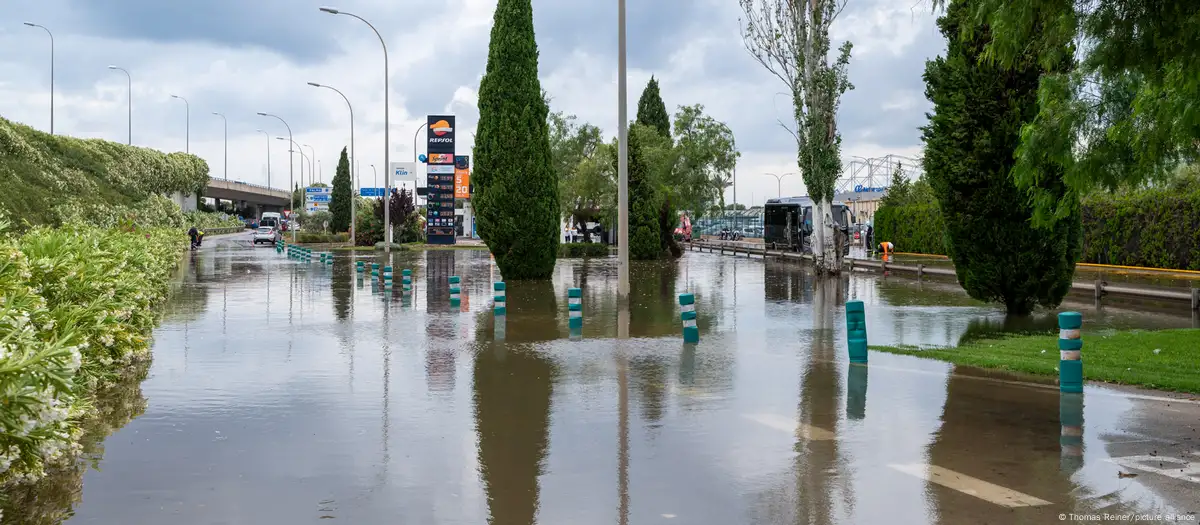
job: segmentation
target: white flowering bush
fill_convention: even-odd
[[[0,485],[39,480],[48,466],[74,456],[79,450],[79,422],[89,414],[93,394],[135,363],[143,363],[149,351],[149,336],[157,321],[154,313],[169,292],[171,275],[187,248],[186,234],[179,228],[136,229],[127,225],[110,229],[74,223],[60,228],[34,227],[18,237],[6,232],[6,223],[0,215]]]
[[[197,156],[183,153],[169,153],[96,139],[81,139],[44,133],[29,127],[0,118],[0,179],[5,180],[5,191],[0,193],[0,211],[34,225],[57,225],[76,219],[102,226],[114,222],[113,215],[122,218],[131,214],[140,214],[146,206],[158,207],[171,202],[167,199],[154,197],[176,193],[195,194],[208,186],[208,164]],[[177,208],[172,217],[182,225],[181,215]],[[142,225],[162,224],[157,221]]]
[[[183,214],[184,225],[188,227],[196,227],[200,229],[211,228],[227,228],[242,227],[246,224],[240,220],[235,216],[231,216],[227,214],[212,212],[206,212],[198,211],[190,211]]]

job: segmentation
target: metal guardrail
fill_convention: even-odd
[[[1192,288],[1186,291],[1180,289],[1142,288],[1118,285],[1110,285],[1101,279],[1091,282],[1072,282],[1072,290],[1090,290],[1096,299],[1100,299],[1106,295],[1111,295],[1152,299],[1180,301],[1190,301],[1192,311],[1200,310],[1200,288]],[[790,252],[768,250],[763,244],[740,242],[725,242],[717,243],[700,241],[686,244],[690,250],[724,254],[728,251],[732,256],[741,253],[765,257],[772,256],[787,260],[812,261],[813,255]],[[957,276],[955,269],[940,266],[928,267],[922,264],[912,265],[894,264],[877,260],[854,258],[845,258],[846,263],[851,271],[860,267],[874,270],[916,273],[919,280],[926,275]]]
[[[244,227],[215,228],[209,228],[203,229],[206,236],[229,234],[238,233],[246,231],[248,229]]]

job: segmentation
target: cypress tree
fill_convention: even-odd
[[[351,201],[354,197],[352,184],[349,171],[349,163],[346,148],[343,148],[336,169],[334,178],[332,182],[332,192],[331,201],[329,206],[332,217],[330,226],[332,232],[344,232],[349,230],[351,217]]]
[[[660,93],[659,85],[653,75],[640,97],[638,102],[637,123],[653,128],[665,137],[671,137],[670,119]]]
[[[507,279],[545,279],[550,277],[556,261],[560,231],[557,175],[552,167],[547,119],[548,111],[538,77],[538,52],[534,32],[531,0],[499,0],[495,11],[486,70],[479,89],[479,120],[474,150],[474,197],[477,231],[492,253],[503,276]]]
[[[660,214],[663,198],[649,164],[645,150],[646,143],[658,132],[653,128],[635,123],[629,131],[628,159],[629,181],[628,186],[630,211],[629,216],[629,229],[630,257],[635,260],[646,260],[657,259],[664,253],[660,220]]]
[[[973,299],[1003,303],[1010,314],[1026,315],[1037,306],[1057,307],[1069,290],[1080,247],[1081,231],[1078,200],[1071,202],[1062,178],[1062,166],[1051,166],[1042,176],[1037,188],[1066,204],[1072,213],[1049,230],[1032,227],[1033,206],[1026,193],[1018,189],[1010,175],[1022,125],[1031,121],[1037,112],[1037,92],[1041,76],[1048,71],[1037,64],[1037,49],[1031,49],[1009,69],[980,60],[985,45],[992,38],[989,26],[975,26],[970,39],[959,38],[964,24],[975,24],[972,16],[978,0],[952,0],[938,24],[949,45],[946,56],[927,62],[924,77],[927,84],[926,95],[935,107],[928,124],[922,129],[925,148],[924,168],[941,208],[947,235],[946,249],[955,264],[959,282]],[[1056,67],[1069,68],[1068,58]],[[1072,56],[1069,49],[1060,56]]]

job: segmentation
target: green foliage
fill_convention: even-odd
[[[331,199],[329,207],[332,214],[330,229],[335,232],[345,232],[350,229],[351,213],[351,201],[355,198],[350,173],[349,163],[346,148],[343,148],[336,168]]]
[[[602,214],[616,209],[616,171],[608,169],[614,156],[613,149],[602,141],[600,128],[589,124],[576,125],[576,116],[557,112],[549,115],[548,119],[551,153],[554,170],[558,179],[559,208],[564,218],[573,217],[579,222],[595,220]]]
[[[669,137],[671,133],[671,126],[666,107],[661,95],[658,81],[652,76],[639,98],[636,123],[655,129],[662,136]]]
[[[654,172],[655,164],[652,157],[653,146],[662,139],[655,129],[635,123],[630,129],[628,150],[629,160],[629,228],[630,258],[634,260],[646,260],[657,259],[664,254],[659,216],[663,200],[663,194],[659,187],[660,177]]]
[[[1049,72],[1042,77],[1036,116],[1021,130],[1021,142],[1012,174],[1022,189],[1028,191],[1036,207],[1035,222],[1042,227],[1073,214],[1074,208],[1040,187],[1047,176],[1059,177],[1057,170],[1045,173],[1046,167],[1062,166],[1062,179],[1075,195],[1087,195],[1097,188],[1112,190],[1137,186],[1169,176],[1179,159],[1195,160],[1200,152],[1200,111],[1194,102],[1200,99],[1200,75],[1196,75],[1200,45],[1195,36],[1200,17],[1200,3],[1189,0],[1108,0],[1101,2],[1085,0],[980,0],[970,7],[975,21],[997,28],[986,43],[984,57],[1007,69],[1020,69],[1029,59],[1037,59]],[[1076,43],[1083,52],[1079,64],[1071,71],[1058,66],[1071,58]],[[965,41],[977,39],[975,24],[965,24],[957,36]],[[1029,49],[1038,54],[1030,58]]]
[[[190,211],[183,213],[183,228],[196,227],[200,229],[211,228],[225,228],[242,227],[245,223],[234,216],[217,213],[198,211]],[[149,226],[174,226],[172,225],[163,224],[158,220],[151,219],[151,222],[138,222],[138,224],[143,224]]]
[[[95,139],[80,139],[44,133],[0,117],[0,183],[5,189],[0,195],[0,212],[31,225],[58,225],[75,218],[90,218],[80,209],[108,220],[114,215],[127,215],[152,201],[154,197],[178,192],[193,194],[204,190],[209,180],[207,164],[198,157],[182,153],[165,154],[154,150]]]
[[[946,255],[945,230],[939,206],[935,203],[901,205],[881,205],[874,215],[874,231],[875,243],[892,242],[899,251],[916,253]]]
[[[1200,270],[1200,188],[1193,187],[1187,192],[1173,186],[1094,196],[1085,200],[1082,209],[1083,239],[1082,262],[1149,267]]]
[[[381,204],[382,199],[370,199],[357,209],[355,246],[373,246],[377,243],[383,242],[385,235],[381,211],[377,212],[378,208]]]
[[[297,235],[297,242],[301,244],[319,244],[344,243],[349,241],[349,232],[339,232],[335,233],[327,232],[322,232],[300,231]]]
[[[389,201],[391,208],[389,213],[393,229],[393,235],[395,243],[424,242],[424,229],[420,223],[421,215],[414,206],[413,193],[403,188],[397,189],[393,187],[391,197]],[[375,204],[372,208],[375,215],[375,222],[380,226],[379,240],[372,242],[382,242],[384,233],[382,227],[384,220],[383,199],[376,199]]]
[[[601,257],[606,257],[611,253],[608,244],[596,243],[564,243],[560,245],[560,252],[559,256],[563,258],[578,258]]]
[[[986,28],[975,28],[973,40],[954,38],[961,33],[960,24],[970,24],[970,0],[952,0],[945,15],[938,20],[942,32],[949,40],[947,55],[926,63],[926,95],[935,107],[928,125],[923,128],[925,172],[941,206],[948,255],[954,261],[959,282],[973,299],[1003,303],[1011,314],[1027,314],[1036,306],[1056,307],[1070,289],[1080,243],[1079,204],[1072,205],[1072,220],[1062,220],[1049,230],[1035,230],[1030,221],[1033,211],[1009,176],[1013,152],[1018,144],[1020,127],[1035,114],[1038,83],[1042,70],[1031,55],[1008,70],[979,62],[988,37]],[[1060,178],[1051,171],[1038,186],[1040,190],[1062,202],[1070,202],[1074,195],[1069,195]]]
[[[58,229],[36,227],[17,237],[0,235],[0,486],[14,482],[31,482],[43,477],[48,467],[65,464],[78,451],[79,421],[91,409],[90,396],[121,371],[148,356],[150,333],[157,321],[156,312],[169,290],[170,276],[188,245],[184,231],[174,228],[133,231],[72,225]]]
[[[478,106],[480,113],[474,151],[475,206],[478,233],[488,246],[504,278],[512,280],[549,278],[553,270],[558,250],[560,216],[557,173],[553,170],[547,120],[548,110],[537,74],[538,51],[534,33],[531,0],[499,0],[495,12],[486,71],[480,85]]]
[[[674,129],[675,143],[671,160],[672,166],[664,183],[672,195],[677,208],[690,212],[692,219],[699,218],[712,209],[722,207],[724,194],[739,156],[732,131],[726,124],[705,114],[703,105],[697,104],[690,106],[680,106],[675,116]]]

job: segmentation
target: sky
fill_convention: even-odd
[[[378,29],[388,49],[391,162],[413,160],[414,132],[423,153],[425,115],[455,114],[458,154],[468,154],[478,117],[477,92],[486,64],[495,0],[344,0],[332,5],[291,0],[16,0],[6,3],[0,27],[0,116],[48,131],[50,124],[50,39],[45,31],[22,23],[42,24],[54,34],[55,133],[126,142],[132,97],[132,143],[165,151],[190,151],[209,162],[210,176],[267,185],[269,150],[271,186],[288,187],[289,156],[284,125],[257,112],[277,114],[287,122],[297,143],[311,147],[320,181],[330,182],[341,149],[349,145],[351,125],[346,102],[333,91],[309,86],[310,81],[340,89],[353,104],[355,141],[361,187],[381,186],[384,169],[384,57],[379,39],[363,21],[318,11],[323,4],[362,16]],[[657,77],[670,114],[680,105],[704,104],[707,113],[731,127],[740,153],[736,178],[737,203],[758,204],[777,195],[804,195],[805,191],[797,171],[794,139],[777,121],[789,122],[791,111],[784,85],[751,57],[742,44],[739,0],[632,0],[627,15],[629,118],[635,118],[637,99],[651,75]],[[838,117],[844,165],[856,157],[920,156],[920,130],[929,109],[921,77],[925,61],[946,49],[928,3],[911,0],[851,0],[830,31],[835,47],[847,39],[855,44],[848,72],[855,89],[844,95]],[[551,110],[573,114],[615,136],[617,117],[617,4],[614,0],[533,1],[541,85],[552,96]],[[295,156],[290,178],[299,183],[301,158]],[[228,123],[228,171],[223,120],[213,112],[224,114]],[[129,70],[130,91],[126,76],[109,65]]]

